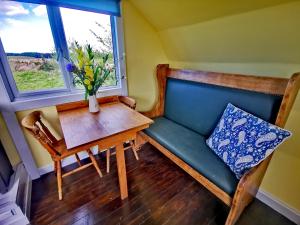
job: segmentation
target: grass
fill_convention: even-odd
[[[19,91],[29,91],[45,89],[61,88],[64,87],[64,82],[62,77],[58,71],[54,71],[50,73],[45,71],[39,70],[41,71],[28,71],[14,72],[14,78],[16,82],[17,87]]]
[[[19,91],[30,91],[46,89],[61,88],[65,87],[64,86],[64,82],[62,76],[59,71],[45,72],[47,71],[38,70],[40,71],[23,71],[19,72],[15,71],[14,74],[14,78],[16,82],[17,87]],[[110,86],[115,86],[117,83],[114,74],[111,75],[113,76],[109,76],[106,80],[103,86],[105,87]]]
[[[10,66],[11,66],[14,77],[18,90],[22,92],[27,91],[32,91],[48,89],[56,89],[64,87],[64,81],[58,63],[53,59],[39,59],[28,57],[9,57]],[[106,80],[103,85],[104,87],[111,86],[117,86],[117,80],[113,72]],[[84,87],[76,85],[78,89],[82,89]],[[113,58],[109,59],[113,62]]]

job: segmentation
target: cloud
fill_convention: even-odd
[[[10,2],[4,1],[0,1],[1,2],[0,7],[0,14],[9,16],[22,15],[26,15],[30,13],[29,10],[25,9],[22,5],[21,3],[14,2],[8,1]]]
[[[23,26],[27,23],[25,22],[24,21],[11,18],[6,18],[5,20],[4,18],[5,23],[10,26],[16,27]]]
[[[50,52],[54,49],[54,43],[50,27],[48,21],[43,19],[26,20],[22,19],[19,20],[11,18],[6,18],[1,22],[5,22],[5,26],[0,27],[1,38],[4,48],[7,52],[14,52],[18,53],[23,52],[41,52],[45,53]]]
[[[38,6],[33,9],[32,10],[36,16],[45,16],[47,15],[47,11],[45,6],[44,5],[40,5]]]

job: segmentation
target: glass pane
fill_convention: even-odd
[[[101,14],[83,11],[71,9],[62,8],[60,9],[64,27],[65,33],[67,40],[71,59],[75,62],[73,51],[74,53],[74,44],[76,40],[81,46],[85,46],[89,43],[95,52],[96,52],[95,57],[96,62],[100,59],[101,54],[105,53],[109,53],[108,63],[114,66],[114,60],[112,38],[111,25],[110,20],[110,16]],[[113,71],[108,77],[104,83],[103,87],[113,86],[117,86],[117,80],[115,71]],[[78,85],[76,84],[77,87],[82,88]]]
[[[59,65],[56,59],[56,54],[53,40],[45,5],[40,5],[25,3],[21,3],[6,1],[1,1],[0,10],[0,33],[2,41],[13,75],[15,81],[19,92],[40,90],[58,88],[64,87],[64,81],[60,71]]]

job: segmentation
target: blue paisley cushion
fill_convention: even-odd
[[[240,109],[229,103],[226,108],[217,126],[210,137],[206,141],[207,145],[226,163],[235,174],[238,179],[239,179],[249,170],[261,162],[275,150],[277,146],[283,142],[287,138],[291,136],[291,132],[288,131],[271,124],[259,118]]]

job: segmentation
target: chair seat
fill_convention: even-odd
[[[163,117],[159,117],[154,120],[155,122],[147,129],[144,132],[185,162],[212,182],[232,197],[234,195],[238,182],[238,180],[230,169],[205,143],[206,138],[203,136],[174,122]]]
[[[81,150],[68,150],[64,139],[61,139],[57,141],[53,146],[55,150],[61,154],[58,158],[62,159],[70,156],[74,154],[83,151]]]

